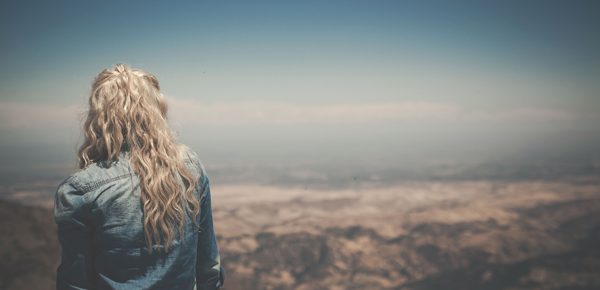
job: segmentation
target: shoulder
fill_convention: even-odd
[[[182,144],[181,145],[181,149],[180,151],[182,155],[182,159],[187,163],[193,165],[197,171],[200,177],[203,179],[207,178],[207,174],[206,169],[201,159],[197,153],[192,149],[186,145]]]
[[[95,198],[94,196],[96,189],[118,180],[129,178],[132,174],[131,170],[124,160],[120,159],[119,161],[110,164],[110,167],[105,163],[91,163],[88,167],[78,170],[60,182],[56,189],[54,206],[56,215],[60,216],[62,213],[66,214],[91,204]]]
[[[87,193],[101,186],[114,181],[122,179],[129,178],[133,173],[128,163],[127,159],[121,158],[118,161],[110,163],[106,162],[98,162],[90,164],[87,168],[80,169],[67,178],[64,182],[70,183],[84,193]]]
[[[77,181],[76,173],[64,179],[57,187],[54,202],[54,218],[57,223],[67,220],[67,221],[80,214],[90,203],[89,196],[82,190]]]

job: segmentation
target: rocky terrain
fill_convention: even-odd
[[[232,187],[217,190],[216,215],[225,265],[229,270],[229,289],[599,289],[600,280],[600,188],[594,180],[556,182],[539,181],[523,182],[421,182],[386,188],[364,188],[342,191],[279,190],[267,187]]]
[[[58,241],[56,237],[56,228],[53,221],[52,211],[49,209],[23,205],[17,203],[0,200],[0,289],[54,289],[55,270],[58,265],[59,249]]]
[[[233,184],[216,185],[212,186],[214,215],[224,267],[227,271],[226,289],[523,289],[600,289],[600,181],[597,177],[554,180],[492,181],[406,181],[393,186],[380,187],[359,184],[351,189],[311,189],[304,187]],[[0,240],[2,256],[0,289],[53,289],[53,273],[59,252],[49,203],[37,200],[34,207],[18,205],[12,201],[0,201]]]

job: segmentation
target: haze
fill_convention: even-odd
[[[278,174],[279,168],[294,168],[296,174],[318,179],[320,174],[353,173],[392,169],[408,172],[430,167],[497,163],[554,165],[575,164],[598,167],[600,142],[599,123],[600,43],[598,5],[595,1],[579,1],[575,4],[558,1],[500,1],[496,4],[392,1],[310,1],[292,2],[272,1],[186,1],[174,5],[136,1],[121,3],[85,3],[76,1],[1,3],[0,106],[0,156],[4,175],[17,170],[60,168],[73,170],[75,147],[82,141],[79,131],[92,79],[101,69],[123,62],[156,74],[170,103],[170,120],[181,140],[199,152],[207,167],[226,181],[227,170],[238,167],[237,175],[250,169],[271,168],[251,175]]]

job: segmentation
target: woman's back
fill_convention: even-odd
[[[77,152],[79,171],[64,180],[57,188],[54,211],[61,248],[61,263],[57,270],[57,289],[194,289],[214,289],[221,286],[223,278],[212,220],[209,180],[197,154],[184,145],[177,143],[167,121],[167,104],[160,90],[159,82],[154,75],[118,63],[114,68],[103,70],[94,80],[89,100],[89,109],[83,129],[84,141]]]
[[[55,204],[55,219],[58,227],[63,259],[58,271],[57,282],[57,289],[73,289],[77,287],[85,289],[194,289],[196,281],[205,283],[197,289],[215,289],[219,280],[220,262],[212,221],[208,177],[200,161],[194,152],[189,151],[185,163],[200,181],[197,188],[194,192],[201,202],[201,214],[195,218],[200,228],[195,227],[189,214],[184,226],[184,236],[175,240],[169,252],[156,251],[149,253],[144,242],[143,213],[140,197],[139,180],[132,171],[128,161],[129,152],[125,151],[121,153],[117,162],[99,162],[70,176],[58,187]],[[162,246],[155,246],[156,250]]]

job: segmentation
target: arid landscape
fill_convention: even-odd
[[[491,180],[406,181],[383,187],[367,183],[350,188],[320,189],[297,186],[281,186],[234,183],[212,185],[214,216],[224,265],[227,275],[225,289],[503,289],[600,289],[600,178],[588,176],[547,180],[523,180],[519,181]],[[58,257],[58,249],[52,217],[51,202],[47,195],[36,199],[34,193],[24,190],[3,195],[5,200],[0,203],[0,238],[2,259],[0,289],[53,289],[53,277]]]

